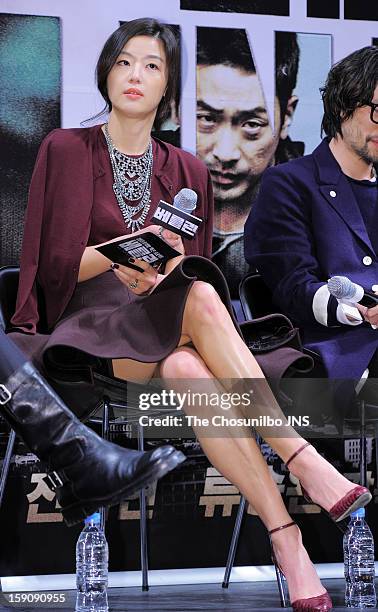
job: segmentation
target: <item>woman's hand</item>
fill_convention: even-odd
[[[96,250],[96,247],[101,246],[125,239],[140,235],[146,232],[151,232],[157,235],[161,235],[166,242],[182,254],[184,254],[184,247],[180,236],[157,225],[150,225],[130,234],[126,234],[100,244],[90,246],[85,248],[80,264],[78,279],[78,283],[87,280],[107,271],[110,263],[109,259]],[[170,261],[173,263],[168,265],[168,271],[178,262],[178,256]]]
[[[185,253],[185,251],[181,236],[171,231],[160,226],[152,225],[144,229],[146,231],[150,231],[155,234],[158,235],[173,248],[180,252],[183,256]]]
[[[134,293],[137,295],[142,295],[151,291],[155,286],[158,278],[158,274],[157,270],[141,259],[130,258],[130,262],[143,269],[143,273],[122,265],[113,263],[111,267],[116,277]]]

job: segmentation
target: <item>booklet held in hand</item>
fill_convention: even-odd
[[[113,262],[126,266],[135,270],[143,272],[141,268],[128,260],[131,258],[140,259],[146,262],[152,266],[156,267],[174,257],[181,255],[181,253],[170,246],[165,240],[151,232],[145,232],[145,233],[127,238],[123,238],[117,241],[96,247],[97,250]]]

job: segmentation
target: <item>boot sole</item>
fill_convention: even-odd
[[[150,466],[150,469],[143,473],[131,483],[129,483],[123,488],[118,490],[117,493],[107,497],[78,502],[66,507],[61,510],[64,520],[68,527],[79,523],[102,507],[108,507],[119,504],[123,500],[151,484],[165,475],[186,460],[186,456],[180,451],[175,450],[168,457],[160,458]]]

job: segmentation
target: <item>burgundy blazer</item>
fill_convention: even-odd
[[[105,168],[100,156],[101,125],[88,128],[56,129],[45,138],[40,147],[31,181],[20,264],[20,277],[16,311],[11,322],[17,329],[30,334],[36,333],[39,319],[37,295],[37,287],[42,291],[45,304],[47,328],[51,330],[63,313],[75,289],[82,254],[87,245],[90,232],[94,185],[97,178],[111,171],[110,161]],[[169,202],[182,187],[192,188],[198,195],[196,215],[205,220],[194,241],[184,240],[186,255],[202,255],[210,258],[213,222],[213,197],[211,180],[206,166],[192,155],[169,144],[156,140],[157,145],[153,169],[152,202],[147,223],[161,197]]]

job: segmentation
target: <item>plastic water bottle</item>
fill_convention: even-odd
[[[376,607],[376,595],[374,581],[375,576],[374,565],[374,541],[370,530],[365,520],[365,509],[363,508],[351,514],[350,524],[344,538],[344,563],[346,582],[346,606],[359,608],[372,607]]]
[[[345,603],[347,607],[350,607],[351,585],[350,571],[349,560],[349,542],[353,524],[354,524],[353,515],[351,515],[350,521],[347,529],[343,537],[343,546],[344,566],[345,588]]]
[[[103,531],[100,526],[101,522],[100,513],[96,513],[86,519],[84,527],[78,539],[76,547],[76,573],[77,595],[75,612],[108,612],[107,588],[108,582],[108,545]]]

